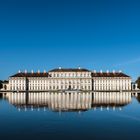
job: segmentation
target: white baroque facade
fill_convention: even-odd
[[[54,69],[48,72],[45,71],[42,73],[39,71],[35,73],[34,72],[28,73],[27,71],[23,72],[20,72],[12,76],[10,76],[9,81],[9,90],[14,91],[27,91],[25,90],[34,91],[46,91],[55,90],[53,91],[62,90],[72,90],[97,91],[108,91],[127,90],[131,90],[131,77],[121,72],[93,72],[89,70],[85,69],[77,68],[79,69],[67,69],[57,68],[59,69]]]

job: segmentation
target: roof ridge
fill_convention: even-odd
[[[30,73],[32,72],[25,73],[21,72],[23,73],[17,73],[9,77],[48,77],[48,73],[42,73],[44,72],[39,73],[35,72],[37,73]]]
[[[91,71],[85,68],[56,68],[51,70],[48,72],[52,72],[59,71],[57,72],[64,71],[89,71],[89,72]]]

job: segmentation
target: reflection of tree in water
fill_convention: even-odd
[[[140,94],[138,94],[137,99],[140,104]]]
[[[2,97],[2,93],[0,93],[0,100]]]

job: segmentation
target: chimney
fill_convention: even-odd
[[[102,69],[101,71],[100,69],[100,73],[103,73]]]
[[[119,70],[119,73],[122,73],[122,70]]]
[[[40,70],[38,70],[38,74],[40,74]]]
[[[34,72],[32,69],[31,71],[32,75]]]
[[[27,74],[27,70],[25,70],[25,74]]]
[[[113,74],[115,74],[115,70],[113,70]]]
[[[95,73],[96,73],[96,70],[92,71]]]
[[[107,70],[107,74],[109,74],[109,70]]]
[[[18,72],[19,73],[21,73],[20,69]]]
[[[46,72],[46,70],[44,70],[44,75]]]

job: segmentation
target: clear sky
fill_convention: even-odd
[[[106,71],[107,69],[111,71],[114,70],[121,70],[133,77],[133,79],[140,75],[140,0],[0,0],[0,79],[7,79],[11,75],[17,72],[19,69],[24,71],[26,68],[29,72],[33,69],[34,71],[41,70],[39,71],[47,70],[61,66],[66,68],[73,67],[78,67],[80,66],[86,68]]]

